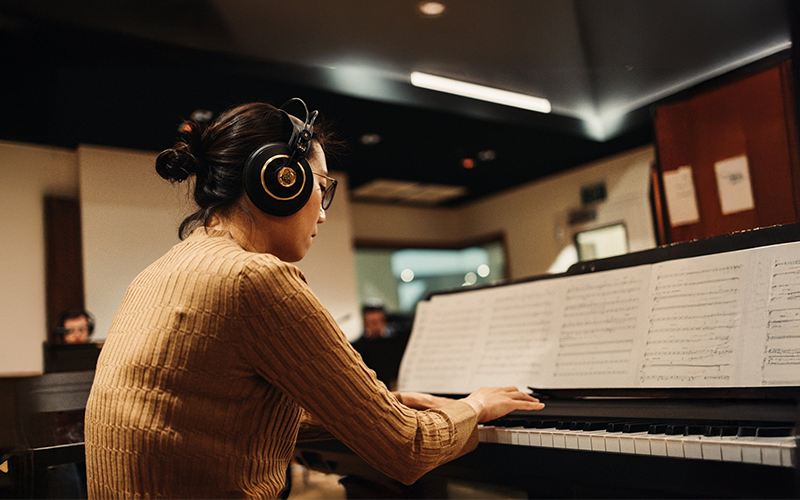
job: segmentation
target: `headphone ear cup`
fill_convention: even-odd
[[[297,212],[306,204],[310,197],[313,189],[313,174],[309,164],[305,159],[298,160],[292,165],[287,165],[292,153],[287,144],[279,143],[271,143],[261,147],[251,154],[247,161],[244,171],[244,181],[246,193],[257,208],[268,214],[276,216],[288,216]]]
[[[88,329],[88,330],[90,337],[93,333],[95,326],[95,320],[92,314],[87,311],[86,314]]]

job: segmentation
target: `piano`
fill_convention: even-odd
[[[800,224],[789,224],[683,243],[574,265],[565,273],[434,295],[419,309],[400,377],[401,390],[420,390],[459,398],[471,392],[463,379],[472,377],[471,385],[498,385],[504,375],[480,368],[494,346],[485,338],[472,342],[469,331],[462,336],[481,352],[468,371],[445,356],[440,360],[451,373],[428,368],[433,357],[424,348],[453,350],[455,345],[435,336],[439,324],[425,317],[432,306],[438,318],[487,303],[493,296],[516,320],[496,331],[493,323],[506,321],[493,314],[468,319],[493,335],[501,335],[532,362],[507,359],[522,374],[514,385],[526,385],[547,404],[543,411],[514,413],[479,427],[480,443],[476,450],[432,471],[411,486],[403,486],[376,471],[337,440],[298,444],[294,457],[310,469],[340,475],[350,497],[447,498],[465,487],[492,497],[529,498],[800,498],[798,429],[800,424],[800,305],[792,305],[800,293]],[[586,314],[562,315],[547,328],[556,331],[554,342],[527,349],[512,332],[535,336],[538,328],[517,329],[521,319],[538,324],[543,316],[525,312],[536,308],[537,289],[544,295],[560,293],[570,280],[580,292],[597,286],[604,306],[587,298],[548,308],[566,310],[573,306]],[[616,295],[609,276],[619,276],[629,295]],[[640,313],[620,314],[626,296]],[[523,311],[512,303],[523,295],[529,306]],[[630,285],[643,275],[646,282],[640,289]],[[582,316],[595,326],[576,325]],[[606,316],[614,327],[605,326]]]
[[[84,449],[84,419],[85,409],[94,376],[94,370],[47,373],[40,376],[9,378],[0,378],[0,482],[0,498],[86,498],[85,454]]]

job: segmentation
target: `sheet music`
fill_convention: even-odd
[[[591,379],[593,385],[605,387],[623,387],[629,385],[635,376],[637,354],[641,348],[640,331],[644,312],[642,296],[647,293],[650,271],[648,265],[595,274],[564,278],[563,313],[558,330],[558,348],[555,358],[554,368],[547,384],[553,388],[586,387],[586,380]]]
[[[472,376],[472,386],[477,388],[483,385],[496,386],[514,385],[525,389],[530,381],[541,379],[549,366],[556,344],[555,339],[549,334],[553,327],[553,312],[557,302],[555,280],[522,284],[515,290],[498,288],[496,293],[486,298],[485,306],[488,310],[486,334],[481,340],[481,357]]]
[[[482,317],[485,313],[481,309],[462,307],[473,302],[472,297],[460,303],[455,301],[443,301],[439,307],[434,307],[433,303],[425,302],[419,303],[411,335],[401,363],[398,379],[399,390],[409,390],[447,394],[458,394],[472,391],[464,391],[465,381],[470,381],[475,361],[476,344],[483,325]]]
[[[776,256],[770,261],[769,290],[766,311],[765,338],[761,368],[761,384],[766,385],[784,385],[796,383],[800,372],[800,259],[796,250],[782,247],[775,249]]]
[[[741,317],[746,287],[746,254],[732,253],[659,263],[652,266],[653,281],[650,293],[650,311],[644,352],[639,377],[639,386],[675,386],[679,387],[729,385],[734,382],[738,339],[741,326]]]
[[[431,301],[420,303],[409,345],[400,370],[400,389],[465,395],[483,385],[514,385],[540,388],[703,387],[786,386],[800,385],[800,256],[800,242],[662,262],[654,264],[435,296]]]

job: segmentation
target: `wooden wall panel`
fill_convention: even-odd
[[[793,88],[785,82],[791,81],[791,67],[788,61],[779,66],[680,102],[668,104],[656,108],[655,125],[660,174],[691,165],[700,219],[697,223],[673,226],[666,221],[669,242],[683,241],[719,235],[746,229],[798,221],[797,183],[800,179],[796,152],[797,137],[795,127]],[[728,214],[722,214],[714,163],[741,155],[747,155],[755,209]]]
[[[46,264],[46,304],[48,335],[53,334],[59,315],[66,309],[84,308],[84,291],[80,213],[79,200],[48,197],[45,200]]]

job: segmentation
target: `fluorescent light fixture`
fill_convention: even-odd
[[[488,87],[451,79],[418,72],[411,72],[410,80],[413,86],[449,93],[461,96],[544,113],[549,113],[551,109],[550,102],[546,99]]]

